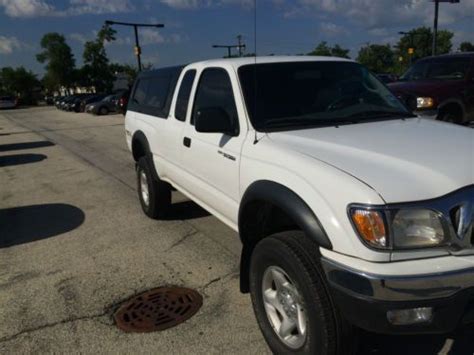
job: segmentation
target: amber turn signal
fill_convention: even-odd
[[[382,213],[371,210],[355,209],[351,211],[352,216],[352,220],[360,236],[370,245],[379,248],[385,248],[388,246],[384,220]]]

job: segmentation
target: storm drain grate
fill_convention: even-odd
[[[197,313],[201,307],[203,302],[202,297],[197,291],[190,289],[178,287],[163,287],[148,291],[136,296],[125,303],[117,310],[114,316],[117,326],[124,331],[129,332],[148,332],[164,330],[175,326],[187,320]]]

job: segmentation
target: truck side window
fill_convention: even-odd
[[[142,79],[138,81],[138,82],[135,89],[133,99],[134,103],[140,105],[144,104],[145,99],[147,92],[149,83],[149,79]]]
[[[175,118],[181,121],[185,121],[190,96],[192,88],[196,74],[196,70],[188,70],[185,74],[181,83],[177,99],[175,110]]]
[[[145,101],[144,104],[151,108],[163,109],[168,95],[171,78],[169,75],[160,75],[152,78],[149,83]]]
[[[238,116],[231,83],[230,78],[226,71],[220,68],[211,68],[205,70],[201,75],[198,88],[196,94],[192,117],[191,116],[191,122],[194,126],[194,118],[197,112],[204,108],[215,107],[223,108],[233,120],[238,121]]]

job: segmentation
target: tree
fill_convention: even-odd
[[[0,70],[0,94],[13,94],[20,98],[23,103],[29,104],[34,103],[34,93],[35,89],[39,88],[40,84],[36,76],[32,72],[27,70],[23,67],[19,67],[15,69],[10,67],[5,67]]]
[[[53,91],[58,90],[61,86],[68,87],[72,84],[73,79],[72,76],[75,65],[75,61],[72,52],[63,35],[56,33],[48,33],[43,36],[40,44],[43,51],[35,56],[40,63],[47,63],[46,68],[46,73],[43,81],[49,91]]]
[[[461,43],[459,49],[462,52],[474,52],[474,44],[466,41]]]
[[[349,55],[350,50],[342,48],[337,43],[334,47],[330,47],[326,41],[323,41],[319,43],[319,45],[311,52],[307,54],[309,55],[320,56],[329,56],[345,58],[350,58]]]
[[[406,69],[410,61],[409,53],[408,54],[409,48],[413,48],[414,52],[411,57],[411,61],[415,62],[420,59],[432,55],[432,48],[433,34],[431,29],[427,27],[420,27],[411,30],[401,38],[395,47],[397,56],[403,59],[403,64]],[[437,43],[437,54],[444,54],[449,53],[452,49],[452,39],[454,35],[451,31],[442,30],[438,32]]]
[[[367,45],[361,48],[358,54],[357,61],[362,64],[368,67],[372,71],[376,73],[387,73],[392,71],[395,63],[395,56],[393,50],[389,44],[385,45],[371,44],[373,45]]]
[[[111,70],[105,48],[105,44],[106,42],[115,40],[115,33],[117,32],[105,24],[98,33],[96,40],[86,42],[84,45],[83,59],[85,64],[84,67],[84,73],[87,75],[90,85],[95,87],[96,91],[101,92],[111,91],[114,79],[114,74]]]

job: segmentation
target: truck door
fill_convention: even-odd
[[[234,75],[233,83],[227,70],[223,68],[207,68],[202,71],[196,88],[191,110],[191,116],[183,132],[182,146],[183,152],[182,157],[188,180],[189,192],[196,199],[230,225],[235,225],[237,221],[239,194],[239,173],[241,149],[247,132],[247,125],[242,113],[238,114],[236,98],[239,92],[237,82]],[[239,124],[239,133],[236,137],[220,133],[203,133],[197,132],[194,126],[194,118],[204,108],[218,108],[223,110]]]

